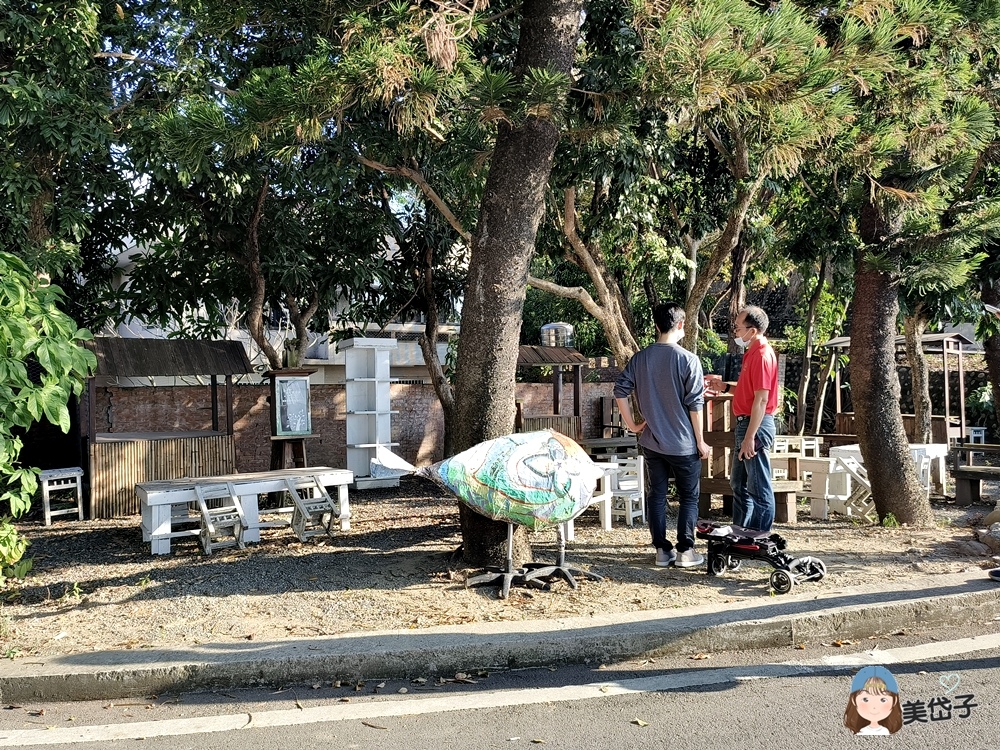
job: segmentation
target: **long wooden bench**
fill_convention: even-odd
[[[803,485],[802,481],[786,480],[772,480],[771,484],[775,497],[775,518],[776,522],[793,524],[797,522],[796,504],[797,500],[797,494],[802,491]],[[706,517],[711,507],[711,497],[714,493],[723,496],[724,510],[732,511],[732,489],[728,479],[706,478],[702,477],[700,486],[699,514]]]
[[[976,466],[963,466],[952,469],[956,487],[955,495],[956,505],[968,505],[981,502],[981,483],[983,479],[1000,480],[1000,467]]]

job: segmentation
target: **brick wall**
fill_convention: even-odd
[[[204,431],[211,430],[211,396],[209,387],[181,386],[177,387],[98,388],[98,431],[113,433]],[[433,388],[428,385],[394,384],[391,388],[392,409],[399,412],[392,417],[394,440],[401,444],[394,451],[415,465],[426,465],[442,458],[443,415]],[[234,386],[234,422],[237,470],[241,472],[260,471],[270,469],[271,445],[267,386]],[[307,440],[307,460],[313,465],[346,466],[345,390],[343,385],[312,385],[311,390],[312,426],[315,437]],[[612,383],[584,383],[581,404],[585,437],[600,437],[600,396],[611,396]],[[528,415],[552,414],[552,385],[540,383],[517,383],[517,395]],[[573,385],[569,383],[562,390],[561,413],[571,415],[573,408]],[[220,389],[220,423],[224,426],[224,391]]]

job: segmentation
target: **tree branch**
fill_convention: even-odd
[[[807,191],[815,200],[819,201],[819,198],[805,179],[801,172],[798,176],[801,183]],[[823,209],[835,220],[839,218],[838,214],[833,209],[826,205],[822,205]]]
[[[368,159],[359,153],[355,156],[361,164],[375,170],[404,177],[414,182],[423,194],[439,211],[449,224],[462,238],[468,245],[472,246],[472,235],[464,227],[460,221],[447,204],[427,181],[419,170],[403,167],[393,167]]]
[[[577,300],[593,317],[599,320],[603,318],[606,313],[584,287],[568,287],[528,275],[527,282],[529,286],[565,299]]]

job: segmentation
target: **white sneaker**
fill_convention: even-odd
[[[659,567],[669,567],[675,564],[676,556],[676,552],[674,549],[668,550],[656,549],[655,565]]]
[[[704,563],[704,557],[699,554],[693,549],[689,549],[677,555],[675,566],[681,568],[695,567]]]

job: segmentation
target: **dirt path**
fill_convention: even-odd
[[[422,480],[406,478],[399,489],[352,493],[352,530],[333,539],[300,544],[287,529],[265,530],[261,544],[204,557],[194,540],[180,542],[171,556],[151,556],[139,533],[137,519],[20,525],[32,542],[35,569],[25,583],[7,586],[0,609],[0,654],[12,658],[110,649],[155,648],[216,642],[267,641],[371,630],[414,628],[481,621],[536,619],[680,607],[769,596],[768,570],[755,564],[715,579],[703,571],[654,568],[645,528],[600,530],[595,510],[577,520],[575,542],[568,544],[568,560],[606,576],[603,582],[582,581],[577,591],[558,581],[549,592],[515,587],[506,601],[498,599],[494,588],[467,589],[464,584],[468,571],[450,557],[461,541],[456,502]],[[940,502],[934,506],[940,527],[930,530],[890,529],[861,525],[846,518],[812,521],[806,505],[800,505],[800,524],[778,528],[794,554],[819,556],[827,564],[828,576],[823,582],[802,584],[833,589],[922,575],[996,566],[972,545],[974,523],[993,507],[960,508]],[[555,558],[555,532],[534,533],[532,541],[538,560]]]

